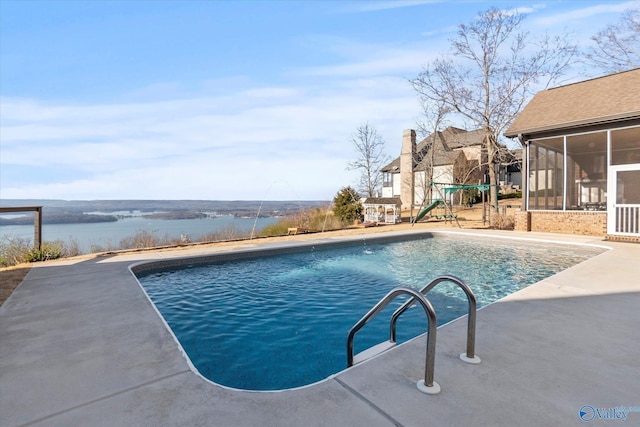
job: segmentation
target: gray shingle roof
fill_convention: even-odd
[[[395,205],[399,206],[401,205],[401,201],[400,197],[383,198],[381,197],[369,197],[364,200],[363,204],[387,205]]]
[[[558,130],[640,117],[640,68],[546,90],[537,93],[524,109],[505,133],[506,137],[514,137],[520,134],[529,134],[553,130]]]

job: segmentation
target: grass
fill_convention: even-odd
[[[295,214],[281,218],[278,223],[270,225],[264,228],[259,234],[262,237],[287,235],[289,228],[299,228],[315,232],[341,229],[345,227],[338,218],[333,215],[333,211],[329,208],[311,208],[306,210],[302,210]]]

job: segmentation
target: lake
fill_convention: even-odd
[[[153,219],[148,219],[137,216],[133,216],[113,222],[72,224],[43,224],[42,237],[44,241],[54,241],[58,240],[68,243],[75,239],[82,253],[89,253],[92,247],[98,247],[106,249],[117,249],[122,239],[133,236],[144,231],[151,233],[160,238],[178,239],[186,235],[190,241],[198,241],[200,237],[211,233],[240,234],[251,233],[255,225],[255,235],[266,226],[278,222],[279,218],[238,218],[231,216],[225,216],[200,219],[167,220]],[[18,237],[32,241],[34,236],[34,225],[5,225],[0,227],[0,238],[4,242],[6,238]]]

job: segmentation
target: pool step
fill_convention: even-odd
[[[357,364],[371,358],[393,347],[397,344],[394,342],[386,341],[380,343],[361,352],[355,355],[353,359],[353,365]]]

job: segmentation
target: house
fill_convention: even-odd
[[[539,231],[606,236],[613,239],[640,241],[640,68],[542,91],[536,94],[505,133],[508,138],[517,138],[523,144],[523,181],[524,193],[522,210],[516,216],[516,230]]]
[[[501,163],[499,170],[498,179],[500,188],[499,192],[502,194],[507,194],[521,189],[522,181],[522,149],[515,149],[513,150],[508,150],[506,158]]]
[[[454,194],[443,190],[448,186],[456,184],[484,184],[488,183],[486,154],[482,149],[484,134],[482,130],[469,131],[449,126],[443,131],[434,132],[416,144],[416,134],[414,130],[405,130],[403,135],[401,155],[381,169],[383,176],[382,198],[400,197],[403,209],[417,208],[428,198],[441,198],[451,202]],[[517,153],[509,153],[505,158],[504,164],[500,171],[501,183],[504,190],[521,186],[520,167]]]
[[[420,143],[416,144],[416,134],[414,130],[405,130],[403,134],[401,155],[390,163],[381,169],[383,177],[382,197],[400,197],[402,208],[407,209],[420,206],[429,193],[431,182],[453,184],[464,175],[469,175],[469,179],[476,183],[481,177],[482,152],[481,148],[483,135],[480,131],[468,131],[450,127],[441,132],[435,132],[423,139]]]

